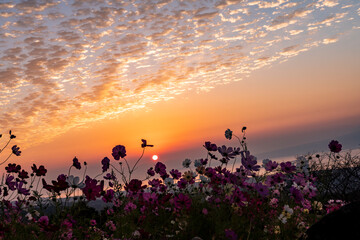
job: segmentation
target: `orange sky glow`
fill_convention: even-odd
[[[29,168],[33,163],[44,164],[58,174],[65,171],[71,164],[74,156],[89,163],[89,173],[98,174],[103,156],[111,157],[111,149],[118,144],[126,146],[129,161],[134,162],[141,154],[141,139],[146,139],[155,148],[147,148],[139,170],[155,165],[151,157],[155,154],[172,168],[181,168],[181,162],[186,158],[199,158],[207,156],[202,146],[206,140],[235,147],[238,142],[225,140],[224,133],[228,127],[240,136],[242,126],[247,126],[249,148],[262,159],[267,154],[274,158],[325,150],[328,141],[336,138],[344,143],[344,148],[358,148],[360,143],[360,2],[355,0],[292,1],[288,0],[260,1],[174,1],[114,1],[108,0],[32,1],[17,0],[0,3],[0,131],[5,137],[10,128],[17,137],[12,143],[21,146],[22,156],[10,160]],[[310,143],[315,143],[308,149],[300,147]]]

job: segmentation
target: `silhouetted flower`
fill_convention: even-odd
[[[182,164],[184,166],[182,167],[189,168],[190,167],[191,161],[190,159],[185,159]]]
[[[259,165],[255,165],[257,164],[257,160],[255,156],[252,155],[251,156],[249,151],[244,151],[246,152],[241,152],[241,160],[242,164],[245,168],[246,169],[252,171],[258,171],[260,170],[260,166]]]
[[[280,164],[281,168],[282,171],[286,173],[290,173],[296,170],[296,166],[292,165],[292,163],[288,161],[289,162],[283,162]]]
[[[21,151],[18,150],[21,148],[16,146],[18,145],[14,145],[12,148],[12,153],[16,155],[16,156],[20,156],[21,152]]]
[[[338,153],[342,150],[342,146],[341,143],[340,145],[338,141],[334,140],[332,140],[329,144],[328,146],[331,152]]]
[[[104,173],[105,172],[109,169],[110,163],[110,159],[106,157],[101,161],[102,165],[102,169]]]
[[[9,189],[13,191],[17,188],[15,188],[16,184],[16,182],[12,180],[14,180],[14,177],[10,175],[7,175],[5,182],[5,183],[9,188]]]
[[[9,163],[7,167],[4,168],[6,169],[8,173],[13,173],[11,172],[16,173],[17,173],[21,170],[21,166],[14,163],[15,164],[11,164]]]
[[[129,192],[129,191],[135,193],[147,187],[145,186],[147,185],[142,186],[142,181],[137,179],[132,179],[129,183],[124,186],[125,190]]]
[[[161,176],[165,176],[167,174],[166,171],[166,165],[160,162],[157,162],[155,166],[155,172],[157,173]]]
[[[73,160],[73,165],[71,165],[75,167],[75,168],[80,170],[81,169],[81,165],[77,158],[75,156]]]
[[[227,148],[224,144],[222,147],[218,147],[218,150],[221,155],[228,160],[230,160],[230,158],[234,158],[236,155],[237,154],[233,153],[233,148],[231,147]]]
[[[47,184],[45,180],[43,179],[42,178],[43,187],[47,190],[51,192],[53,191],[57,193],[61,193],[59,192],[65,190],[69,187],[69,185],[66,180],[68,180],[67,179],[66,175],[62,174],[60,174],[57,179],[57,181],[54,181],[53,179],[52,184],[54,185]]]
[[[19,171],[18,177],[22,179],[24,179],[29,178],[28,174],[29,173],[24,170],[23,169],[20,173]]]
[[[232,131],[229,129],[228,128],[225,132],[225,137],[230,140],[231,140],[232,136]]]
[[[142,143],[141,147],[143,148],[148,147],[152,147],[155,145],[148,145],[146,140],[145,139],[141,139]]]
[[[179,179],[181,176],[181,172],[180,172],[176,169],[172,169],[170,172],[171,176],[175,179]]]
[[[275,170],[278,166],[278,163],[274,161],[272,161],[268,159],[264,159],[263,162],[263,167],[264,167],[266,171],[271,171]]]
[[[155,172],[151,166],[147,171],[147,174],[150,176],[154,176],[155,174]]]
[[[206,142],[205,143],[204,147],[209,151],[217,151],[217,147],[216,144],[212,144],[212,143],[208,141]]]
[[[208,163],[208,159],[200,159],[200,161],[202,165],[206,165]]]
[[[126,150],[124,146],[122,145],[119,145],[115,146],[112,150],[112,156],[113,156],[115,160],[119,160],[120,158],[124,158],[126,155]]]
[[[104,182],[102,180],[99,185],[97,183],[99,182],[95,179],[92,179],[88,176],[86,176],[85,185],[86,185],[82,190],[88,201],[95,200],[96,200],[96,198],[101,196],[101,192],[103,191],[103,186]]]
[[[27,196],[25,195],[30,195],[30,190],[22,187],[24,183],[24,182],[21,181],[17,183],[17,189],[18,193]]]
[[[104,177],[104,179],[109,180],[115,180],[116,178],[116,176],[112,173],[107,173]]]
[[[38,169],[37,167],[34,163],[32,167],[31,167],[33,171],[34,174],[36,174],[36,176],[45,176],[47,172],[47,171],[43,165],[40,165]]]

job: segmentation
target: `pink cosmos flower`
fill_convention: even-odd
[[[42,216],[38,219],[38,223],[43,226],[48,226],[49,222],[49,220],[48,216]]]
[[[205,208],[203,208],[202,211],[203,214],[206,215],[208,214],[208,210]]]
[[[97,223],[96,220],[92,219],[91,221],[90,219],[90,225],[92,226],[96,226]]]
[[[128,213],[131,212],[131,211],[136,209],[137,207],[134,203],[130,202],[128,202],[124,208],[124,211]]]
[[[143,193],[143,195],[142,195],[145,202],[150,203],[148,204],[153,204],[157,202],[158,197],[156,193]]]

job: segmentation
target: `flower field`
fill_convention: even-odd
[[[279,163],[265,158],[260,164],[247,147],[244,127],[240,136],[235,135],[230,129],[225,131],[225,137],[230,141],[237,141],[238,147],[217,146],[215,143],[205,142],[203,146],[208,158],[194,160],[186,159],[179,165],[180,169],[168,169],[164,163],[158,162],[149,168],[142,179],[136,179],[132,176],[146,149],[153,146],[142,140],[142,154],[132,167],[126,157],[126,146],[116,145],[112,150],[111,159],[105,156],[99,163],[99,174],[93,177],[86,175],[87,162],[80,162],[75,156],[67,173],[63,173],[49,183],[44,178],[47,173],[46,167],[33,165],[29,171],[14,163],[8,163],[12,155],[19,156],[21,152],[19,147],[15,145],[11,148],[11,154],[0,163],[5,166],[0,189],[0,212],[2,220],[0,224],[0,238],[5,239],[169,239],[297,239],[304,235],[307,229],[327,214],[338,209],[352,199],[329,193],[327,186],[332,183],[325,178],[336,162],[347,160],[358,165],[359,157],[341,153],[342,145],[333,139],[329,144],[329,153],[297,157],[296,161]],[[108,205],[103,211],[97,211],[89,206],[90,202],[99,199]],[[15,136],[10,131],[8,141],[0,150],[1,154]],[[73,175],[74,169],[78,170],[79,176]],[[331,199],[336,195],[339,199]]]

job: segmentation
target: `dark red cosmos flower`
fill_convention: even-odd
[[[218,149],[216,144],[213,144],[209,141],[205,142],[205,143],[204,147],[209,151],[217,151],[217,149]]]
[[[106,157],[101,161],[102,165],[102,169],[104,173],[105,172],[109,169],[110,163],[110,159]]]
[[[28,174],[29,173],[24,170],[23,169],[20,173],[19,171],[18,177],[22,179],[24,179],[29,178]]]
[[[45,176],[47,172],[47,171],[43,165],[40,165],[38,169],[37,167],[34,163],[32,167],[31,167],[33,171],[34,174],[36,174],[36,176]]]
[[[54,185],[47,184],[45,180],[43,179],[42,178],[43,187],[47,190],[51,192],[53,191],[57,193],[61,193],[59,192],[65,190],[69,187],[69,185],[66,180],[66,175],[62,174],[58,176],[57,181],[52,180],[52,184]]]
[[[122,145],[119,145],[115,146],[112,150],[112,156],[113,156],[115,160],[119,160],[120,158],[124,158],[126,155],[126,150],[124,146]]]
[[[181,176],[181,172],[180,172],[176,169],[172,169],[170,172],[171,176],[175,179],[179,179]]]
[[[178,210],[185,209],[190,209],[192,202],[192,201],[187,195],[180,193],[179,195],[175,196],[173,200],[175,208],[180,209]]]
[[[155,172],[161,174],[162,172],[166,172],[166,168],[165,164],[161,163],[162,162],[157,162],[155,166]]]
[[[155,174],[155,173],[152,167],[147,170],[147,174],[150,176],[154,176]]]
[[[124,187],[126,191],[135,193],[147,187],[145,186],[147,185],[142,186],[142,181],[137,179],[132,179],[129,183],[124,186],[126,187]]]
[[[81,169],[81,165],[77,158],[75,156],[73,160],[73,164],[72,167],[73,165],[76,169],[80,170]]]
[[[12,164],[9,163],[7,167],[4,168],[6,169],[8,173],[13,173],[11,172],[16,173],[17,173],[21,170],[21,166],[20,165]]]
[[[114,197],[114,193],[115,193],[113,189],[109,189],[108,191],[107,189],[106,195],[105,193],[102,199],[103,201],[107,203],[107,202],[111,202]]]
[[[95,179],[92,179],[88,176],[86,176],[85,184],[87,185],[82,189],[82,190],[88,201],[95,200],[96,200],[96,198],[101,196],[101,192],[103,191],[104,181],[102,180],[99,185],[97,183],[99,182]]]
[[[341,143],[340,145],[338,141],[334,140],[332,140],[329,144],[328,146],[331,152],[338,153],[342,150],[342,146]]]
[[[141,139],[142,143],[141,147],[143,148],[148,147],[152,147],[155,145],[148,145],[146,140],[145,139]]]
[[[20,156],[21,152],[21,151],[18,150],[21,148],[16,146],[18,145],[14,145],[12,148],[12,153],[16,155],[16,156]]]

